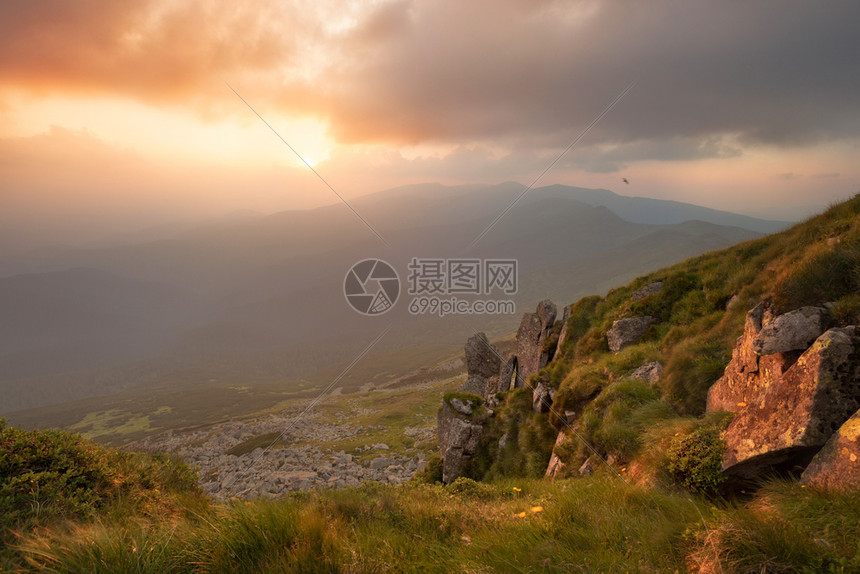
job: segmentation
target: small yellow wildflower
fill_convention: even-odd
[[[524,511],[519,513],[518,514],[514,516],[516,516],[520,518],[525,518],[526,516],[526,512]]]
[[[541,506],[534,506],[529,510],[533,513],[538,513],[543,511],[545,509]]]
[[[737,405],[739,407],[746,407],[747,405],[747,403],[745,402],[738,402]]]
[[[516,492],[521,492],[522,489],[517,487],[513,487],[513,491]]]

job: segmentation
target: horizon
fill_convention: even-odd
[[[421,4],[404,1],[302,5],[298,2],[237,7],[217,0],[181,7],[157,0],[131,5],[7,2],[0,6],[0,156],[0,252],[17,242],[36,247],[54,242],[77,244],[113,234],[191,219],[206,219],[244,210],[268,213],[329,205],[339,201],[307,167],[311,166],[347,200],[407,184],[437,182],[447,185],[531,182],[550,169],[537,183],[607,189],[620,195],[672,200],[773,220],[800,220],[860,190],[860,170],[855,161],[860,141],[860,108],[856,103],[860,58],[852,26],[860,9],[849,1],[815,5],[770,2],[728,8],[709,1],[680,7],[665,1],[643,8],[630,2]]]

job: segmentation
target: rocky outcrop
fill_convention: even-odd
[[[617,352],[639,340],[647,331],[651,325],[657,322],[657,319],[649,316],[621,319],[614,322],[612,327],[606,334],[609,347],[612,352]]]
[[[741,406],[736,405],[737,415],[728,426],[724,435],[727,447],[723,460],[723,471],[728,478],[739,481],[754,479],[770,469],[804,467],[829,438],[860,406],[860,338],[854,327],[829,330],[819,337],[782,376],[773,378],[760,392],[759,396],[753,396]]]
[[[525,386],[525,384],[521,377],[518,376],[518,360],[516,355],[509,355],[504,362],[501,369],[499,377],[499,391],[504,392],[511,390],[515,388],[520,388]]]
[[[448,484],[460,475],[468,461],[476,451],[479,445],[480,438],[483,433],[483,425],[470,419],[476,408],[480,406],[478,396],[473,400],[454,397],[444,401],[438,415],[438,435],[440,454],[443,460],[443,482]]]
[[[815,456],[801,477],[801,483],[813,487],[826,490],[837,490],[860,489],[860,411],[858,411],[842,425]]]
[[[752,350],[759,356],[792,351],[805,350],[830,326],[831,320],[827,310],[821,307],[803,307],[779,316],[763,326],[752,342]]]
[[[543,348],[548,334],[554,323],[557,313],[557,308],[549,299],[539,302],[535,313],[525,313],[517,333],[517,344],[518,378],[521,378],[526,385],[530,376],[536,373],[546,365],[549,359],[549,353]]]
[[[719,410],[735,412],[756,401],[763,391],[779,378],[797,359],[799,352],[777,353],[761,357],[754,347],[764,326],[772,321],[772,315],[769,306],[763,302],[747,313],[743,334],[738,339],[732,354],[732,358],[725,370],[723,375],[709,390],[707,400],[707,412]]]
[[[567,339],[568,331],[568,320],[570,317],[572,306],[569,305],[564,307],[561,320],[562,324],[554,356],[560,356],[562,348]]]
[[[488,339],[485,333],[481,332],[468,339],[465,348],[465,353],[468,376],[467,380],[459,390],[483,397],[495,392],[499,386],[499,377],[501,365],[501,356],[499,351]]]
[[[663,366],[657,361],[647,362],[636,369],[630,374],[630,377],[646,380],[652,385],[658,382],[663,370]]]
[[[643,299],[651,295],[658,293],[662,290],[663,286],[663,282],[654,282],[636,291],[631,294],[631,299],[634,301],[638,301]]]

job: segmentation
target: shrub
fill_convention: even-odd
[[[696,493],[707,495],[716,495],[719,491],[724,479],[721,471],[722,463],[722,456],[725,449],[725,442],[721,439],[719,430],[712,428],[701,428],[689,434],[675,437],[670,446],[668,453],[668,470],[673,479],[688,489]]]
[[[417,481],[430,484],[441,483],[443,475],[443,461],[440,455],[437,453],[431,456],[427,459],[427,463],[425,467],[412,478]]]
[[[27,530],[59,520],[86,520],[113,508],[118,514],[138,513],[147,517],[175,513],[180,497],[185,505],[191,505],[201,496],[195,473],[185,464],[163,455],[150,456],[107,449],[72,433],[56,431],[27,431],[7,426],[5,420],[0,419],[0,561],[10,558],[11,551],[2,547],[10,538],[10,532]]]

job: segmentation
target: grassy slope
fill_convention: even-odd
[[[664,453],[678,437],[701,427],[719,428],[726,418],[702,415],[708,388],[721,376],[742,329],[746,312],[765,298],[771,300],[777,314],[802,306],[834,303],[830,310],[837,325],[857,324],[860,319],[860,195],[784,232],[704,255],[641,277],[627,286],[609,292],[605,298],[592,297],[578,301],[568,324],[570,334],[560,355],[536,377],[558,389],[554,410],[576,412],[575,429],[603,455],[611,455],[653,476],[666,466]],[[616,354],[609,353],[604,335],[615,319],[647,315],[661,319],[638,343]],[[666,367],[655,389],[643,381],[628,378],[632,371],[645,362],[657,360]],[[571,470],[577,468],[590,453],[580,443],[561,448]],[[665,283],[661,293],[633,303],[631,292],[657,280]],[[556,416],[550,422],[559,430],[564,425]]]
[[[747,309],[764,296],[771,296],[778,310],[835,300],[833,314],[840,323],[856,323],[860,310],[860,196],[784,233],[708,254],[639,279],[602,297],[580,300],[569,325],[572,335],[559,358],[538,376],[559,387],[559,406],[576,411],[579,429],[602,454],[616,455],[618,476],[602,465],[592,478],[551,482],[528,478],[498,478],[500,464],[523,456],[522,448],[511,448],[477,470],[496,479],[488,484],[461,479],[448,486],[417,483],[298,494],[279,501],[218,505],[204,499],[188,482],[132,469],[149,469],[148,459],[112,464],[114,454],[98,455],[107,464],[104,477],[148,476],[147,480],[120,479],[118,490],[85,484],[74,498],[89,501],[83,509],[65,505],[52,513],[51,503],[7,471],[1,472],[3,516],[12,502],[20,512],[10,526],[22,536],[4,533],[6,569],[26,560],[31,568],[49,571],[234,572],[287,571],[320,572],[580,571],[635,572],[847,572],[860,570],[860,500],[855,494],[825,494],[788,482],[771,481],[746,501],[708,500],[674,487],[666,470],[666,449],[697,429],[718,428],[720,420],[702,416],[704,394],[725,365]],[[648,313],[664,319],[640,343],[614,356],[606,352],[603,334],[614,319]],[[499,421],[516,421],[521,435],[546,442],[550,421],[516,416],[525,409],[513,392],[496,414]],[[656,358],[667,366],[658,389],[625,378],[634,367]],[[663,294],[635,304],[628,297],[634,289],[656,280],[667,282]],[[569,468],[586,455],[571,442]]]

